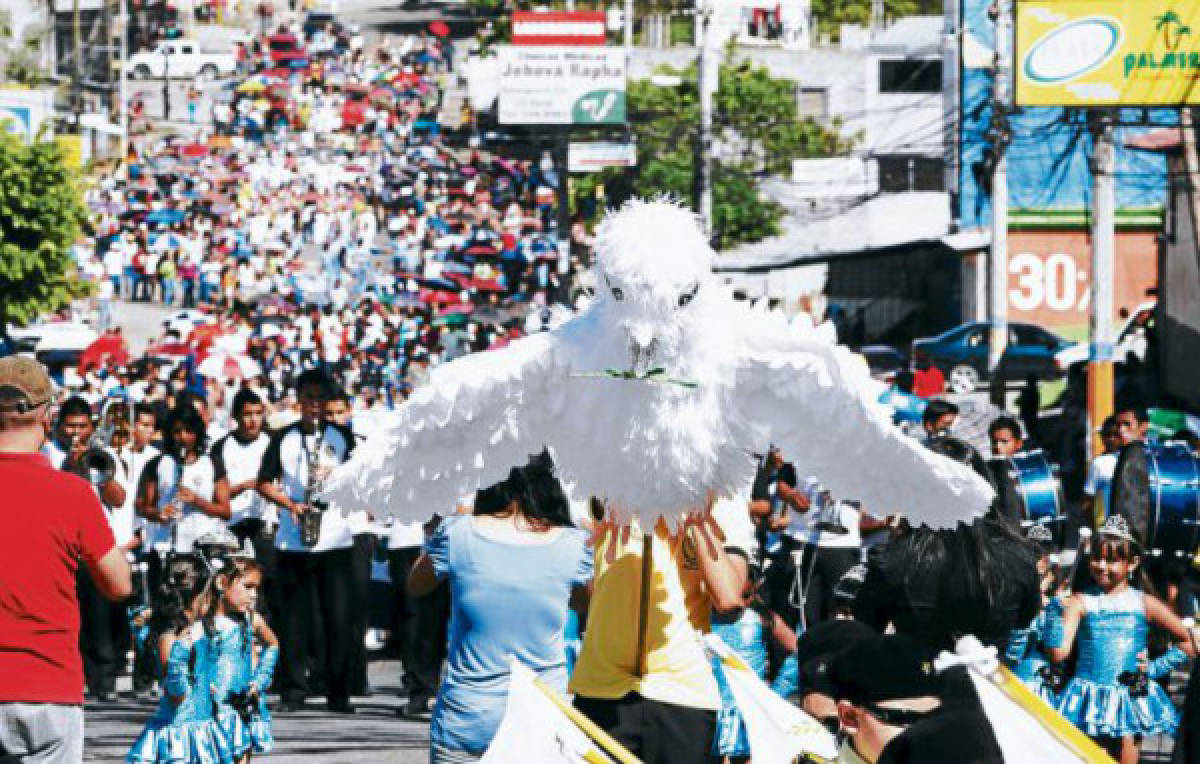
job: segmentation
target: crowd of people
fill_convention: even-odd
[[[329,713],[355,714],[354,697],[366,694],[372,648],[392,651],[404,664],[404,716],[430,716],[430,760],[438,764],[479,761],[501,724],[514,656],[643,762],[749,761],[747,727],[721,667],[694,635],[715,632],[757,675],[839,737],[841,762],[1000,762],[1002,745],[960,668],[934,669],[934,658],[969,633],[993,648],[1042,700],[1124,764],[1134,764],[1148,736],[1175,734],[1181,721],[1168,689],[1197,651],[1187,616],[1196,608],[1185,574],[1152,565],[1151,552],[1110,498],[1116,451],[1146,438],[1145,412],[1124,407],[1104,427],[1107,452],[1094,461],[1074,524],[1031,517],[1005,491],[1006,462],[1034,446],[1020,420],[1003,414],[988,426],[992,462],[955,435],[956,406],[938,396],[944,384],[923,360],[907,390],[924,400],[905,415],[929,448],[973,466],[1002,496],[988,517],[945,531],[909,527],[900,508],[866,507],[852,497],[833,497],[785,453],[767,447],[746,494],[710,501],[677,527],[634,528],[598,500],[569,498],[545,452],[425,523],[379,523],[367,511],[344,513],[321,502],[321,483],[371,432],[378,417],[427,381],[431,367],[551,327],[556,303],[570,305],[587,290],[588,241],[582,227],[563,225],[558,168],[547,160],[512,159],[449,143],[438,118],[454,55],[437,35],[413,35],[372,45],[338,27],[280,29],[307,44],[311,63],[288,70],[259,42],[242,56],[238,80],[217,94],[210,129],[186,140],[147,135],[132,143],[126,177],[88,190],[94,230],[74,248],[81,272],[95,280],[103,338],[55,388],[40,364],[25,358],[0,359],[0,477],[20,506],[62,506],[65,514],[33,513],[25,533],[1,536],[0,654],[0,760],[77,762],[82,754],[82,701],[117,702],[117,679],[130,669],[134,701],[158,700],[127,756],[129,763],[242,762],[273,749],[272,715],[301,711],[321,696]],[[120,330],[117,297],[179,308],[145,354],[131,357]],[[1075,525],[1093,530],[1091,543],[1071,548]]]

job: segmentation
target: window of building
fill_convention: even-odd
[[[944,191],[944,161],[940,158],[909,155],[877,156],[880,191],[893,193],[909,191]]]
[[[800,118],[808,117],[818,120],[825,120],[828,116],[828,92],[827,88],[797,86],[796,91],[797,113]]]
[[[903,94],[940,93],[942,89],[942,60],[932,59],[928,60],[879,60],[879,92],[887,94]]]

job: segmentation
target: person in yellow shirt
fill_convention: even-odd
[[[577,708],[647,764],[708,762],[721,702],[719,692],[698,633],[709,631],[711,611],[726,612],[740,607],[754,538],[746,499],[724,501],[690,515],[675,533],[660,519],[651,540],[651,564],[644,629],[640,627],[644,537],[635,523],[620,528],[609,520],[598,525],[594,545],[595,578],[583,648],[570,684]]]

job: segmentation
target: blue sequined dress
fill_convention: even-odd
[[[718,636],[760,677],[765,677],[768,663],[763,621],[759,613],[752,608],[746,608],[732,621],[714,612],[712,620],[712,632]],[[714,756],[750,756],[750,749],[745,724],[726,679],[718,657],[713,657],[713,668],[723,704],[718,714],[712,752]]]
[[[1078,658],[1075,675],[1065,687],[1059,702],[1058,711],[1088,735],[1094,737],[1119,737],[1174,732],[1178,723],[1177,714],[1164,690],[1157,682],[1149,682],[1146,696],[1132,697],[1129,687],[1118,680],[1123,671],[1137,671],[1138,653],[1147,649],[1148,628],[1142,591],[1129,587],[1115,595],[1107,595],[1094,588],[1081,594],[1085,609],[1078,630]]]
[[[1061,646],[1063,638],[1062,627],[1062,603],[1056,598],[1048,603],[1027,628],[1014,630],[1010,637],[1005,654],[1005,661],[1017,676],[1037,695],[1053,708],[1058,707],[1058,698],[1042,672],[1051,665],[1045,650]]]
[[[273,747],[271,719],[265,700],[266,690],[270,685],[278,657],[278,647],[268,647],[263,650],[256,667],[254,663],[254,637],[251,623],[246,619],[236,620],[223,616],[216,616],[215,623],[216,672],[213,683],[213,696],[217,705],[216,718],[236,759],[251,750],[255,753],[268,753]],[[258,697],[248,720],[243,718],[230,703],[231,695],[246,692],[252,683],[258,691]]]
[[[210,689],[216,670],[216,652],[212,641],[198,622],[183,636],[174,642],[169,653],[163,685],[164,694],[156,711],[134,743],[126,758],[127,764],[232,764],[234,757],[223,732],[213,716],[213,704]],[[178,706],[169,699],[183,696]]]

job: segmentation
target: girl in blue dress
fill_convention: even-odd
[[[156,711],[147,723],[126,757],[127,764],[233,764],[233,756],[224,734],[214,717],[210,688],[216,673],[216,649],[210,631],[206,629],[200,616],[207,610],[211,575],[207,566],[198,556],[180,555],[170,561],[165,577],[167,581],[155,598],[150,639],[160,657],[163,695]]]
[[[1053,535],[1045,525],[1033,524],[1025,536],[1039,548],[1040,554],[1037,566],[1041,585],[1043,608],[1027,627],[1013,630],[1006,647],[1005,661],[1021,681],[1053,708],[1057,708],[1061,680],[1056,668],[1046,655],[1046,649],[1060,646],[1062,639],[1062,602],[1059,596],[1059,577],[1057,564],[1053,559]]]
[[[236,761],[243,764],[255,753],[268,753],[273,747],[271,720],[265,699],[279,655],[278,640],[263,618],[254,611],[262,580],[262,570],[254,560],[240,557],[226,558],[215,577],[212,619],[216,659],[216,672],[212,690],[217,719]],[[255,642],[261,643],[264,647],[255,662]]]
[[[1053,661],[1065,660],[1078,639],[1076,674],[1066,686],[1059,701],[1058,712],[1103,746],[1123,764],[1137,764],[1141,738],[1151,734],[1174,734],[1178,716],[1163,688],[1154,679],[1167,675],[1194,653],[1187,627],[1162,601],[1129,584],[1140,562],[1140,550],[1123,517],[1114,514],[1107,520],[1087,558],[1087,570],[1092,583],[1065,600],[1062,644],[1047,651]],[[1150,625],[1163,630],[1177,642],[1161,656],[1149,661],[1147,651],[1147,636]]]
[[[768,668],[768,640],[773,638],[793,655],[795,650],[796,636],[781,617],[767,607],[759,597],[756,583],[758,579],[756,566],[750,565],[741,608],[723,613],[713,610],[710,629],[742,659],[751,670],[765,680]],[[731,762],[748,760],[751,753],[745,723],[725,676],[719,657],[713,655],[712,662],[714,674],[721,697],[722,706],[718,713],[712,753],[716,757]]]

